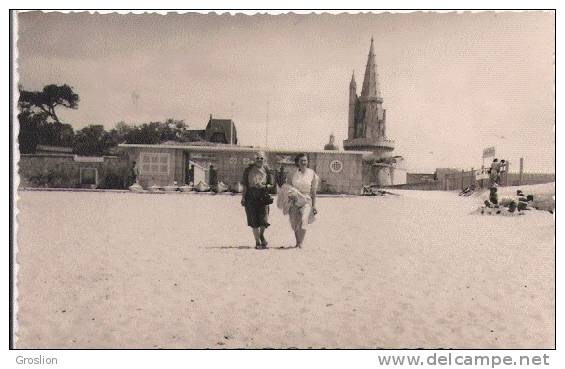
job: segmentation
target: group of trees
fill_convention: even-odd
[[[74,138],[74,131],[71,125],[62,123],[56,113],[55,108],[59,106],[75,109],[78,107],[79,96],[73,92],[71,87],[67,85],[60,86],[54,85],[49,85],[44,87],[42,91],[27,91],[20,88],[20,97],[18,103],[20,111],[18,115],[18,119],[20,124],[19,143],[21,152],[26,153],[33,152],[38,144],[66,146],[71,146]]]
[[[120,142],[143,144],[158,144],[165,141],[190,142],[191,139],[188,127],[183,120],[176,120],[171,118],[161,122],[152,122],[134,126],[127,125],[125,122],[120,122],[110,132],[113,136],[119,138]]]
[[[72,147],[74,153],[81,155],[101,155],[108,154],[112,148],[121,143],[144,144],[156,144],[170,140],[182,142],[187,142],[191,140],[188,127],[183,120],[168,119],[163,122],[152,122],[139,125],[129,125],[122,121],[117,123],[115,127],[108,131],[101,125],[90,125],[75,132],[70,124],[62,123],[55,109],[61,107],[72,109],[78,109],[79,95],[69,86],[65,84],[61,86],[55,85],[47,85],[40,91],[27,91],[20,88],[19,109],[18,119],[20,124],[19,139],[20,153],[34,153],[37,145],[46,145]]]
[[[81,155],[101,155],[110,153],[110,149],[121,143],[140,144],[158,144],[165,141],[189,142],[188,126],[181,120],[168,119],[163,122],[156,122],[146,123],[139,125],[129,125],[122,121],[117,123],[115,127],[108,131],[101,125],[90,125],[76,132],[74,136],[73,147],[74,152]]]

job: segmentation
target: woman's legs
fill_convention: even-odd
[[[311,205],[308,203],[301,207],[300,210],[299,214],[300,218],[299,222],[300,226],[297,229],[297,247],[301,248],[304,242],[308,225],[308,221],[311,210]]]
[[[296,246],[294,247],[298,248],[302,248],[302,247],[306,233],[306,230],[302,229],[298,229],[296,232],[295,230]]]
[[[264,236],[264,233],[266,229],[269,225],[268,220],[269,210],[269,206],[265,205],[263,205],[258,208],[259,231],[259,238],[261,246],[265,247],[269,244],[268,243]]]
[[[259,229],[259,236],[260,242],[262,246],[267,246],[268,244],[267,240],[265,239],[264,234],[266,228],[265,226],[261,226]]]
[[[307,204],[301,208],[291,207],[289,213],[290,217],[291,225],[294,231],[296,242],[296,248],[302,248],[306,233],[306,230],[308,226],[308,217],[311,210],[311,205]]]
[[[252,228],[253,234],[253,235],[255,239],[256,246],[259,246],[261,244],[260,235],[260,228]]]
[[[301,221],[300,223],[301,218],[300,209],[294,206],[291,206],[289,210],[289,217],[291,228],[293,229],[296,241],[295,248],[299,248],[302,246],[301,241],[301,231],[300,233],[301,225]]]
[[[299,241],[300,247],[302,246],[306,235],[306,229],[300,229],[298,233],[299,233]]]
[[[268,244],[264,237],[264,233],[269,224],[268,221],[268,215],[269,211],[268,206],[261,205],[255,204],[257,203],[248,202],[245,207],[248,225],[252,228],[253,235],[255,240],[256,246],[261,246],[265,247]]]

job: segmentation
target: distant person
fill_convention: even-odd
[[[136,161],[132,161],[129,171],[128,176],[128,187],[139,182],[138,181],[139,170],[137,167]]]
[[[504,159],[500,161],[498,168],[497,183],[500,184],[501,184],[502,177],[507,170],[507,163]]]
[[[191,164],[189,170],[187,171],[186,184],[189,184],[194,182],[194,177],[195,169],[194,164]]]
[[[498,171],[499,167],[499,163],[497,158],[494,158],[490,166],[489,173],[491,173],[493,171]]]
[[[255,161],[246,168],[243,174],[242,182],[243,188],[241,204],[245,207],[247,222],[248,226],[252,228],[256,249],[263,249],[267,248],[268,242],[265,237],[265,231],[270,225],[268,221],[270,198],[268,191],[269,186],[272,186],[271,177],[269,174],[269,170],[265,163],[265,153],[260,151],[255,154]]]
[[[212,164],[211,164],[209,168],[209,185],[213,188],[215,188],[217,186],[218,182],[217,174],[216,170]]]
[[[293,188],[297,190],[297,195],[294,200],[289,209],[289,215],[290,223],[295,235],[296,243],[296,248],[302,248],[308,227],[309,223],[312,223],[317,212],[316,205],[316,195],[319,178],[315,171],[308,167],[308,159],[306,153],[300,153],[295,158],[295,164],[297,168],[287,179],[287,183]]]
[[[499,163],[497,158],[495,158],[491,164],[489,171],[488,170],[490,182],[490,186],[491,188],[494,184],[498,184],[499,174],[500,163]]]
[[[494,205],[498,205],[498,197],[497,190],[497,186],[496,184],[490,188],[489,201]]]
[[[286,182],[286,179],[287,175],[284,169],[284,167],[282,164],[279,169],[280,170],[276,172],[276,183],[278,187],[282,187]]]

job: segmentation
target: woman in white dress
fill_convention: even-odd
[[[317,174],[312,169],[308,168],[308,159],[305,153],[300,153],[295,158],[295,164],[298,169],[287,178],[287,183],[296,190],[296,194],[293,196],[289,210],[290,223],[295,235],[297,248],[302,248],[308,225],[314,221],[314,217],[317,213],[316,204],[316,193],[319,179]]]

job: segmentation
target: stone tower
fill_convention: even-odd
[[[349,89],[349,103],[348,126],[348,138],[354,137],[355,133],[355,113],[357,102],[356,84],[354,71],[353,71]]]
[[[332,132],[329,138],[329,142],[324,146],[324,150],[338,150],[337,146],[335,144],[335,137],[333,133]]]
[[[394,149],[394,141],[387,138],[386,133],[386,111],[383,107],[383,99],[380,89],[375,58],[373,38],[371,38],[371,43],[365,71],[363,83],[360,96],[357,97],[355,77],[353,74],[349,88],[348,138],[344,142],[344,150],[355,150],[372,151],[375,159],[389,156]]]

